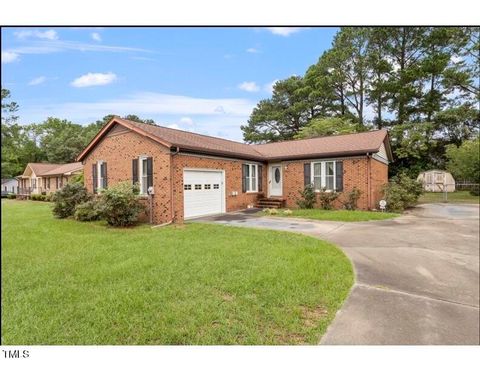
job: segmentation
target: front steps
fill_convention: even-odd
[[[258,208],[263,208],[261,209],[269,208],[273,208],[275,209],[282,208],[284,204],[284,200],[283,199],[273,198],[259,198],[256,204],[257,209]]]

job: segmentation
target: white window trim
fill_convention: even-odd
[[[103,180],[101,172],[101,165],[105,162],[102,160],[97,162],[97,190],[99,190],[103,189]]]
[[[337,189],[336,184],[336,161],[334,160],[328,160],[326,161],[316,161],[311,163],[311,168],[310,173],[311,179],[311,183],[314,187],[314,165],[320,163],[321,165],[321,189],[324,189],[326,186],[326,180],[327,176],[326,171],[326,163],[331,162],[333,163],[333,189],[327,189],[324,191],[329,192],[333,192]],[[315,192],[320,192],[321,190],[314,189]]]
[[[142,195],[146,195],[149,193],[147,192],[143,192],[144,179],[143,168],[143,161],[146,161],[148,157],[149,156],[143,155],[138,158],[138,175],[140,191],[139,194]]]
[[[249,190],[246,191],[246,193],[258,193],[258,164],[246,163],[246,164],[249,168],[249,176],[245,178],[247,178],[249,185]],[[252,177],[252,174],[255,174],[255,177]],[[256,179],[255,180],[255,181],[252,180]]]

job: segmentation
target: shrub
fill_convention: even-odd
[[[72,176],[69,182],[72,183],[77,183],[83,185],[84,183],[84,176],[83,172],[79,174],[77,174]]]
[[[90,200],[83,203],[76,205],[74,214],[74,218],[79,221],[89,221],[100,220],[101,214],[98,202],[95,200]]]
[[[358,201],[362,193],[358,188],[354,187],[350,192],[346,193],[346,198],[342,203],[345,209],[348,210],[356,210],[357,208]]]
[[[313,185],[309,184],[307,185],[306,185],[303,191],[299,191],[301,198],[302,199],[297,200],[297,204],[300,208],[305,209],[311,209],[314,207],[316,200],[316,195],[314,190]]]
[[[384,188],[384,196],[387,203],[387,210],[395,212],[400,212],[407,208],[414,206],[423,192],[422,184],[404,174],[399,174],[390,181]]]
[[[138,191],[137,186],[132,186],[130,182],[121,182],[103,191],[100,199],[99,206],[102,218],[106,220],[109,225],[122,227],[132,225],[137,221],[139,213],[144,210],[144,205],[141,204],[137,196]]]
[[[76,183],[67,183],[62,189],[55,192],[52,197],[52,201],[54,202],[53,213],[55,217],[60,218],[64,218],[68,217],[73,216],[76,206],[89,200],[91,197],[83,186],[83,185]]]
[[[339,196],[338,192],[332,191],[327,191],[323,188],[318,194],[318,199],[320,206],[321,209],[327,210],[331,210],[333,207],[332,208],[332,204]]]
[[[7,198],[10,199],[16,199],[16,194],[11,193],[7,195]]]
[[[293,211],[292,213],[292,210],[289,209],[285,209],[283,212],[283,214],[288,215],[292,215]]]
[[[40,194],[31,194],[30,197],[31,200],[36,201],[45,201],[46,199],[46,195]]]
[[[480,188],[478,188],[470,190],[470,195],[475,196],[480,196]]]

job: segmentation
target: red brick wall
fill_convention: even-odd
[[[369,160],[365,157],[359,158],[342,159],[343,163],[344,177],[343,176],[344,186],[344,190],[338,199],[334,202],[334,207],[341,208],[346,192],[350,191],[355,187],[359,189],[362,193],[358,201],[358,208],[363,209],[375,208],[381,198],[381,187],[388,182],[388,166],[385,164],[373,159]],[[299,191],[304,188],[304,163],[311,161],[305,160],[296,162],[285,162],[282,164],[283,168],[283,194],[286,199],[286,207],[293,208],[298,208],[296,201],[300,198]],[[368,161],[371,161],[371,199],[370,207],[368,204]]]
[[[98,161],[105,161],[107,164],[107,177],[109,186],[122,181],[132,181],[132,159],[137,158],[142,155],[153,157],[153,183],[155,191],[153,213],[153,219],[155,224],[163,223],[171,220],[170,204],[171,200],[170,185],[170,150],[151,140],[131,131],[123,131],[117,130],[103,138],[87,156],[84,160],[84,179],[85,185],[91,193],[93,190],[92,165]]]
[[[250,204],[254,204],[259,196],[259,193],[242,193],[242,164],[250,161],[236,160],[230,160],[218,158],[214,158],[194,156],[180,154],[173,157],[174,177],[174,199],[175,221],[183,221],[183,172],[184,168],[193,168],[216,169],[225,171],[225,180],[226,208],[227,212],[236,210],[245,209]],[[262,177],[263,181],[263,193],[266,194],[266,188],[267,182],[266,178],[267,170],[267,166],[263,165]],[[238,195],[234,196],[230,193],[237,191]]]
[[[372,192],[371,209],[379,209],[379,202],[383,197],[383,186],[388,183],[388,165],[375,159],[371,159],[371,174],[372,188]]]

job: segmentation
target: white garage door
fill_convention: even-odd
[[[223,172],[219,171],[189,170],[184,170],[184,218],[189,218],[220,213],[225,212],[225,199],[223,179]]]

